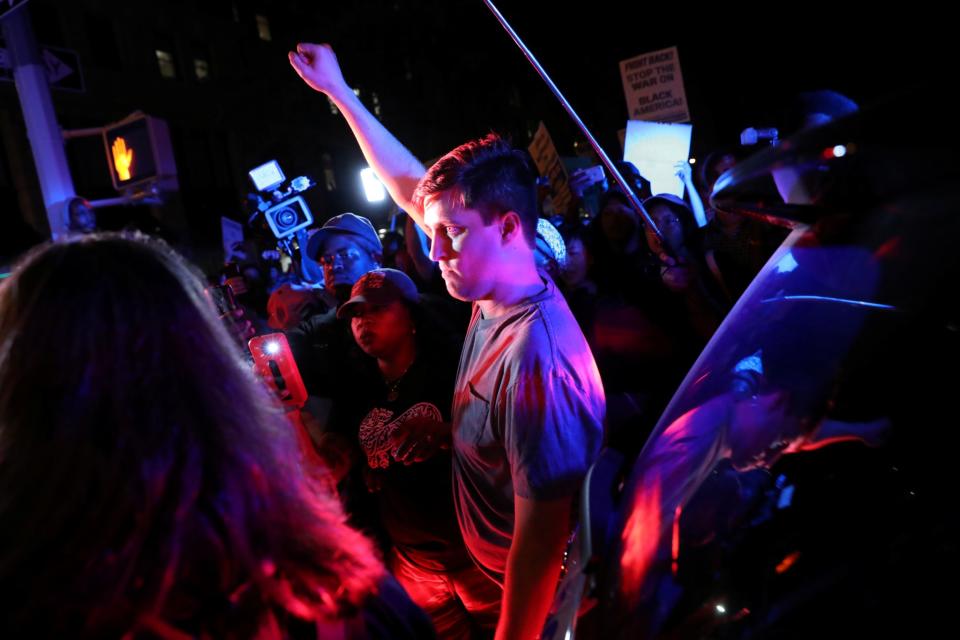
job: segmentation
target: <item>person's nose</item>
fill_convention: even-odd
[[[446,259],[449,254],[449,250],[445,247],[446,239],[442,234],[434,233],[432,238],[429,256],[432,261],[438,262],[442,259]]]

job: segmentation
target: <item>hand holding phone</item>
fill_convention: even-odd
[[[571,174],[569,184],[571,189],[577,197],[582,197],[584,192],[591,187],[598,184],[602,184],[605,180],[605,176],[603,168],[600,164],[586,168],[578,169]]]
[[[256,371],[276,394],[287,408],[302,408],[306,401],[307,395],[303,381],[286,337],[282,332],[255,337],[249,340],[248,347],[253,358]]]

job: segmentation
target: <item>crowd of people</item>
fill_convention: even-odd
[[[237,251],[243,263],[213,283],[161,241],[130,234],[93,234],[38,248],[22,259],[0,289],[0,578],[6,597],[0,635],[119,637],[352,637],[535,638],[548,615],[583,479],[603,445],[636,455],[683,375],[787,231],[711,209],[708,196],[717,177],[738,161],[733,149],[711,154],[696,177],[687,163],[676,168],[689,198],[644,192],[638,173],[633,181],[656,230],[647,224],[621,189],[574,174],[572,209],[546,222],[530,157],[495,134],[465,143],[426,168],[366,109],[343,78],[334,52],[326,45],[301,44],[289,59],[296,73],[335,104],[402,214],[396,230],[381,236],[367,218],[343,212],[310,232],[299,282],[271,279],[255,248]],[[296,418],[311,438],[299,440],[279,403],[255,377],[241,351],[247,337],[283,331],[309,396]],[[203,282],[228,286],[240,309],[218,318]]]

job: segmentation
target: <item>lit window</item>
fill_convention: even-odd
[[[167,51],[159,49],[155,51],[161,76],[165,78],[176,78],[176,67],[173,54]]]
[[[257,15],[256,18],[258,33],[261,40],[268,41],[272,40],[269,22],[265,16],[261,15]]]
[[[194,70],[196,79],[200,81],[204,81],[208,79],[209,75],[209,64],[206,60],[200,59],[194,59]]]

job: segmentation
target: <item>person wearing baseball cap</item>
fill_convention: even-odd
[[[675,195],[663,193],[647,198],[643,204],[661,232],[660,238],[645,226],[645,233],[648,246],[661,262],[660,277],[667,289],[681,300],[691,325],[702,340],[707,341],[722,321],[729,304],[721,280],[708,263],[702,245],[702,238],[693,215],[686,203]]]
[[[351,291],[351,297],[338,308],[337,317],[341,319],[354,317],[358,311],[358,306],[365,303],[378,306],[386,306],[394,302],[406,302],[412,304],[417,304],[421,298],[413,281],[403,272],[395,269],[385,268],[378,268],[367,273],[356,282]]]
[[[357,404],[361,388],[377,375],[367,357],[353,340],[348,320],[338,319],[335,308],[350,298],[352,286],[366,273],[380,267],[382,244],[374,227],[367,218],[351,213],[344,213],[330,219],[320,228],[313,231],[306,245],[306,258],[316,261],[322,267],[325,291],[334,299],[335,305],[302,318],[297,325],[284,331],[309,395],[323,400],[325,409],[313,409],[318,421],[325,426],[328,444],[318,443],[318,450],[325,455],[331,468],[337,468],[339,452],[333,435],[353,419],[345,418]]]
[[[351,433],[361,452],[355,458],[390,544],[384,556],[391,571],[413,600],[431,616],[440,638],[472,638],[480,626],[490,626],[496,623],[496,609],[476,607],[476,603],[498,598],[499,588],[469,559],[457,522],[453,505],[450,408],[459,359],[457,350],[447,349],[437,342],[437,328],[431,324],[431,314],[423,308],[415,283],[401,271],[386,268],[369,271],[354,284],[351,297],[338,308],[337,317],[349,323],[356,342],[367,355],[375,359],[382,381],[365,386],[366,402]]]
[[[348,212],[334,217],[329,220],[310,237],[307,247],[307,256],[320,264],[323,269],[325,288],[341,302],[349,297],[351,287],[365,273],[380,266],[383,248],[379,236],[371,223],[367,218]]]

